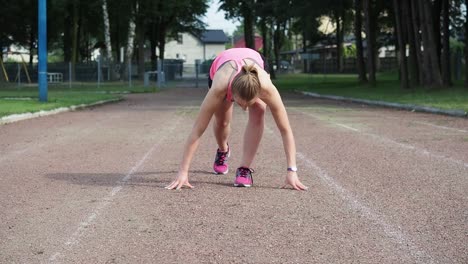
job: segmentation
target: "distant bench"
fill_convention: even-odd
[[[48,83],[62,83],[63,81],[63,75],[62,73],[58,73],[48,72],[47,75],[47,79]]]

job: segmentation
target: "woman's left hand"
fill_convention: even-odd
[[[299,179],[297,173],[297,172],[292,171],[288,171],[288,173],[285,181],[285,185],[280,188],[285,188],[289,186],[292,186],[295,190],[304,191],[308,189],[308,187],[302,184]]]

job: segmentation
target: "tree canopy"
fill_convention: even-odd
[[[467,41],[468,23],[466,17],[466,5],[468,0],[397,0],[389,1],[367,0],[336,0],[320,1],[298,0],[220,0],[220,10],[226,11],[226,18],[236,18],[242,21],[242,33],[247,47],[254,48],[254,35],[261,34],[264,42],[262,53],[279,65],[281,52],[299,48],[301,53],[306,54],[319,43],[333,47],[338,71],[342,71],[344,55],[357,57],[359,81],[374,83],[378,57],[377,53],[380,47],[396,47],[403,88],[408,88],[415,84],[430,87],[451,86],[450,54],[454,41]],[[176,0],[172,1],[152,0],[102,0],[96,1],[48,0],[48,45],[51,49],[60,50],[64,61],[79,62],[90,60],[91,49],[109,47],[111,60],[120,61],[119,47],[127,47],[131,54],[140,47],[146,46],[151,48],[151,60],[156,60],[157,48],[163,59],[166,40],[182,32],[200,33],[206,28],[201,18],[207,11],[210,0]],[[26,47],[34,54],[37,48],[37,2],[29,0],[8,1],[0,0],[1,7],[0,12],[0,53],[12,43]],[[332,33],[319,30],[325,17],[331,24]],[[344,52],[345,41],[351,41],[356,49],[352,52]],[[138,60],[144,60],[143,53],[136,53]],[[292,45],[293,39],[301,45]],[[464,52],[468,60],[468,52]]]

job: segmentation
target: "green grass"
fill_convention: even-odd
[[[114,83],[100,85],[99,87],[95,84],[76,83],[70,88],[66,85],[48,85],[48,102],[39,102],[38,98],[39,94],[37,85],[25,86],[19,86],[9,83],[0,83],[0,117],[15,114],[31,112],[31,113],[43,110],[49,110],[61,107],[67,107],[75,105],[87,104],[91,104],[99,101],[116,99],[120,99],[124,93],[137,93],[154,92],[154,87],[146,87],[136,82],[132,88],[128,87],[128,84]]]
[[[308,74],[292,74],[290,75],[280,75],[278,79],[274,81],[278,89],[285,91],[299,90],[312,92],[324,95],[335,95],[355,98],[417,105],[435,107],[443,109],[460,110],[468,111],[468,89],[463,87],[462,82],[457,82],[453,87],[446,89],[429,90],[424,88],[418,87],[411,90],[404,90],[400,88],[400,85],[395,74],[381,74],[377,76],[377,87],[371,87],[367,85],[358,84],[356,75],[328,75],[316,74],[312,75]]]

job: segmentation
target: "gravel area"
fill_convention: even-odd
[[[264,137],[254,164],[254,188],[232,188],[236,166],[240,161],[243,132],[248,116],[239,107],[235,107],[231,140],[230,174],[214,175],[211,171],[216,148],[211,127],[207,129],[192,164],[190,177],[194,190],[170,191],[163,188],[176,176],[183,146],[207,89],[180,88],[166,90],[155,94],[129,94],[120,102],[0,125],[0,263],[381,263],[468,263],[468,120],[464,118],[410,112],[290,94],[283,95],[296,138],[299,176],[310,190],[301,192],[281,188],[285,175],[285,159],[281,138],[271,115],[267,113]]]

